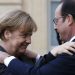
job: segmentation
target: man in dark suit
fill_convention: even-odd
[[[36,66],[25,63],[22,62],[14,57],[13,57],[9,55],[8,54],[4,54],[4,58],[1,59],[5,59],[4,62],[12,74],[17,75],[75,75],[75,53],[71,52],[74,54],[71,56],[67,54],[62,54],[58,56],[56,57],[58,58],[54,58],[51,54],[52,53],[50,53],[43,57],[39,60],[41,62],[36,63],[39,65],[36,65]],[[55,17],[53,21],[54,21],[55,25],[55,30],[59,33],[60,37],[61,40],[65,42],[68,41],[75,41],[75,0],[64,0],[63,3],[60,4],[56,9],[55,13]],[[10,59],[12,58],[12,61],[11,59],[7,65],[6,61],[8,61]],[[5,58],[8,56],[9,56],[11,57]],[[71,49],[73,48],[68,48]],[[41,65],[39,64],[42,63]]]

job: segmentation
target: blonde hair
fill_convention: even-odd
[[[2,35],[4,35],[4,31],[7,30],[11,31],[12,32],[16,30],[16,29],[20,29],[25,33],[29,32],[33,32],[37,31],[37,27],[31,16],[24,11],[20,10],[15,10],[10,12],[9,12],[4,15],[5,16],[0,17],[0,37],[2,40],[4,36]]]

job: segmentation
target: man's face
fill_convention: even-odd
[[[29,33],[25,34],[21,32],[18,30],[15,31],[9,34],[11,34],[11,35],[8,42],[10,45],[9,45],[11,48],[12,53],[13,51],[13,55],[17,56],[22,55],[24,54],[26,49],[31,42],[31,37],[32,33]]]
[[[56,9],[55,13],[55,17],[54,21],[55,23],[54,27],[55,29],[59,34],[61,40],[65,42],[66,41],[67,41],[70,35],[70,27],[69,27],[67,18],[66,17],[64,21],[63,22],[64,16],[61,16],[61,10],[62,4],[60,4]]]

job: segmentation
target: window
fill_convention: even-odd
[[[55,10],[57,6],[60,2],[60,0],[50,0],[52,1],[48,2],[48,19],[50,19],[48,22],[48,27],[49,25],[48,30],[48,40],[51,40],[47,43],[49,43],[48,47],[49,45],[49,50],[50,48],[50,44],[52,48],[53,47],[59,44],[58,43],[56,36],[56,33],[54,29],[54,26],[53,19],[55,16],[54,17],[55,11]]]

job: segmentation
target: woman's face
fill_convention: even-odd
[[[31,38],[32,32],[30,33],[26,33],[26,34],[19,31],[19,30],[15,30],[17,31],[10,32],[11,35],[8,42],[10,47],[11,47],[11,50],[14,56],[15,54],[17,56],[25,53],[25,51],[29,44],[31,44]]]

